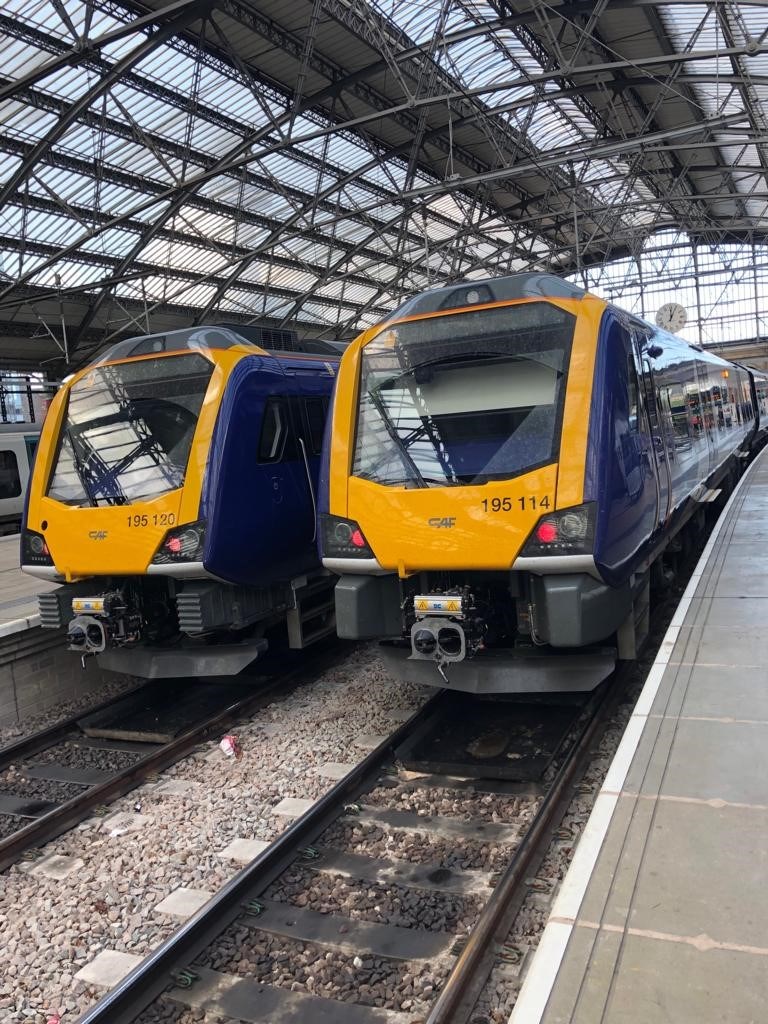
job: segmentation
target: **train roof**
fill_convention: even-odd
[[[732,360],[733,364],[745,370],[749,373],[753,375],[755,379],[764,381],[768,379],[768,371],[757,368],[737,360]]]
[[[319,355],[338,358],[340,352],[329,343],[316,339],[299,340],[295,332],[272,330],[249,325],[219,324],[207,325],[167,332],[134,337],[119,342],[100,354],[90,365],[144,355],[182,350],[225,349],[239,345],[252,346],[255,352],[267,352],[278,357],[285,353]]]
[[[455,308],[527,298],[582,298],[587,294],[584,289],[550,273],[536,272],[527,272],[509,276],[470,281],[462,281],[446,287],[433,289],[413,296],[395,310],[388,319],[398,319]]]
[[[330,342],[321,339],[309,338],[299,339],[295,331],[265,328],[254,325],[221,324],[217,327],[226,328],[246,340],[274,354],[282,352],[290,352],[305,354],[339,356],[339,350]]]

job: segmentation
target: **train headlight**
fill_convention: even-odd
[[[521,551],[521,557],[535,557],[551,554],[592,554],[594,539],[595,503],[587,503],[545,515],[539,521]]]
[[[152,560],[152,564],[172,564],[202,561],[205,537],[205,521],[201,520],[176,527],[168,531],[160,545]]]
[[[54,565],[45,537],[41,534],[27,529],[23,529],[21,539],[21,560],[22,564],[50,566]]]
[[[374,557],[373,553],[356,521],[327,514],[321,514],[320,520],[322,551],[325,557],[349,557],[370,558]]]

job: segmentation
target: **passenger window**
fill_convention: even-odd
[[[286,406],[282,399],[270,398],[266,403],[258,452],[258,458],[260,462],[279,462],[282,456],[288,431],[288,415]]]
[[[7,499],[17,497],[21,494],[21,483],[18,468],[17,458],[14,452],[9,450],[0,451],[0,499]]]
[[[687,450],[691,448],[691,440],[692,432],[686,404],[685,384],[682,382],[669,384],[660,389],[659,404],[671,421],[674,434],[674,447],[679,450]]]
[[[311,454],[317,454],[321,453],[327,408],[327,400],[322,398],[309,398],[304,401],[308,431],[308,441]]]

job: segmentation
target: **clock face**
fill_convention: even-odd
[[[675,333],[679,331],[684,327],[687,320],[687,313],[683,306],[677,303],[667,303],[660,308],[656,315],[656,324],[666,330]]]

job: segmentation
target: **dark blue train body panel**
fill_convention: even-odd
[[[641,555],[643,543],[651,536],[656,526],[656,494],[654,476],[649,454],[650,444],[647,433],[630,429],[630,417],[628,376],[633,355],[628,336],[622,331],[618,320],[609,309],[603,317],[598,343],[585,474],[584,500],[596,502],[597,513],[594,550],[596,566],[607,582],[617,582],[628,575]]]
[[[245,585],[264,586],[301,575],[318,567],[315,539],[315,507],[320,461],[319,442],[313,452],[306,421],[295,422],[305,414],[307,400],[328,402],[335,377],[336,360],[282,354],[278,356],[246,355],[232,371],[222,400],[212,440],[200,508],[200,519],[207,521],[203,568],[225,581]],[[288,429],[295,436],[284,448],[284,457],[271,461],[258,461],[258,446],[268,401],[276,401],[289,419]]]
[[[592,393],[590,426],[585,473],[584,500],[597,503],[594,556],[599,573],[610,585],[619,586],[643,562],[667,532],[692,510],[697,492],[719,481],[740,451],[749,448],[760,425],[750,394],[753,384],[748,371],[609,307],[603,316],[599,334]]]

